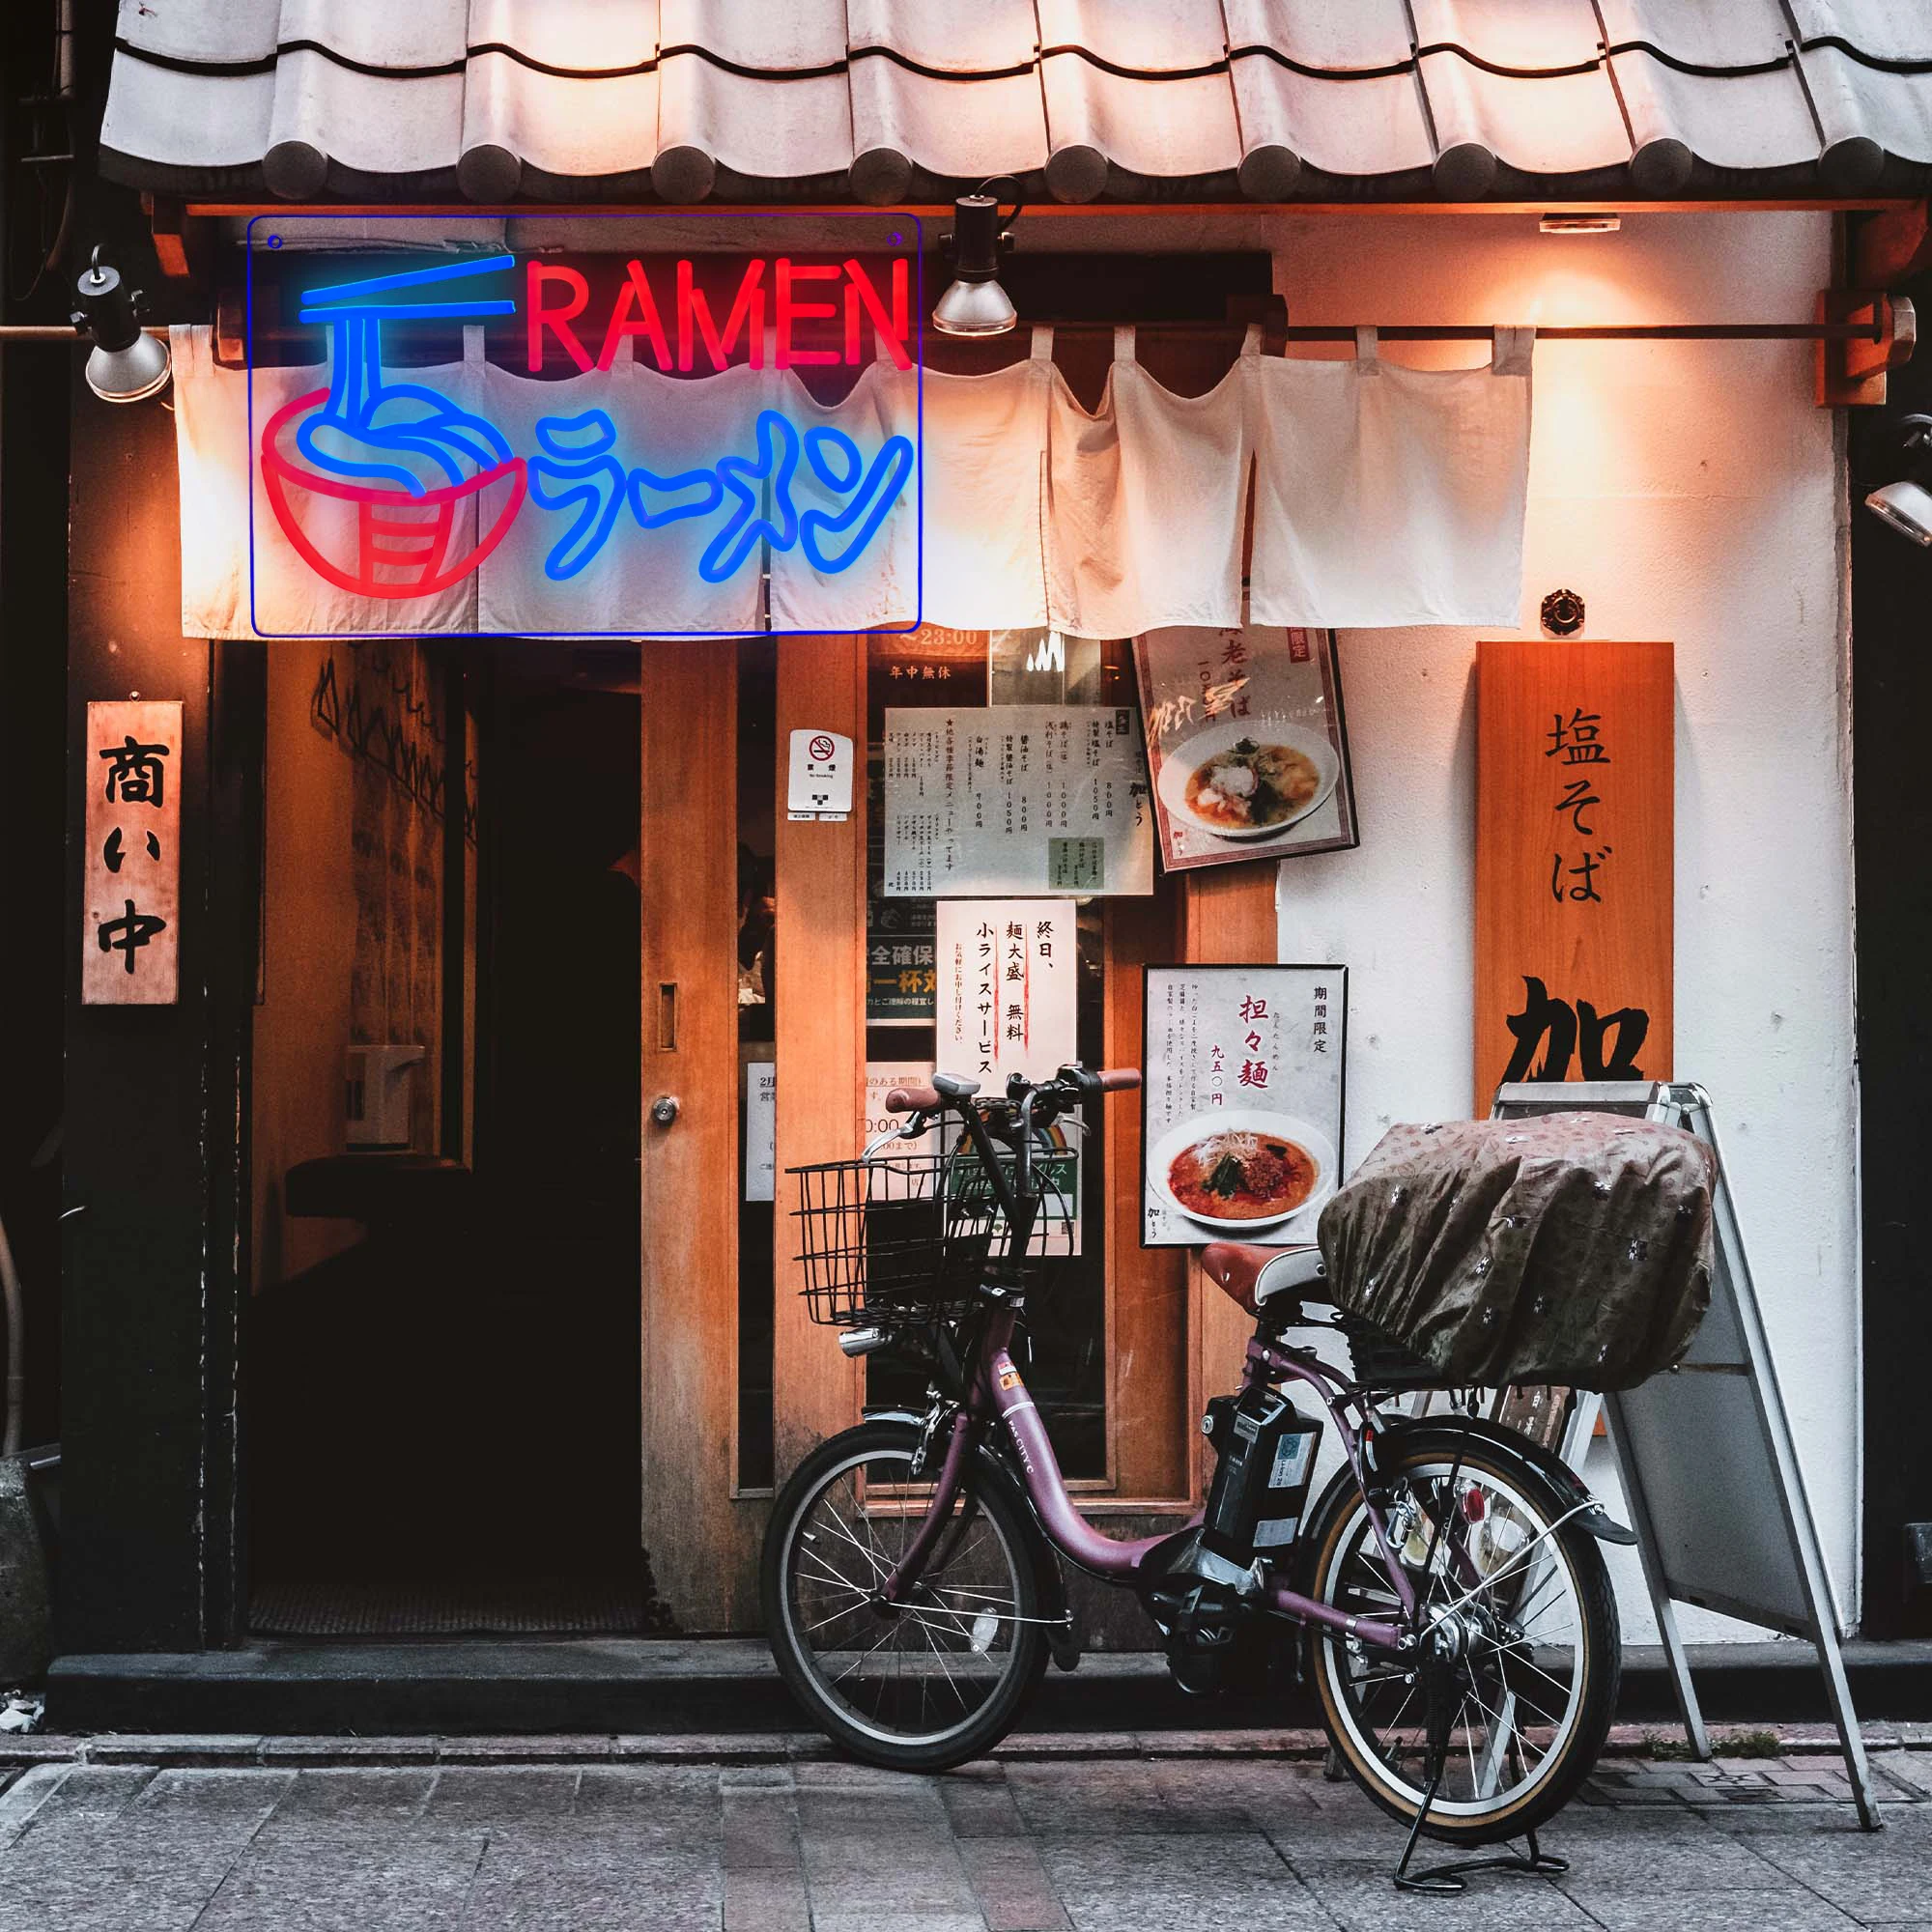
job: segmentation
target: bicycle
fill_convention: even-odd
[[[1621,1663],[1615,1605],[1598,1542],[1634,1541],[1553,1453],[1471,1412],[1418,1419],[1386,1412],[1395,1395],[1439,1385],[1429,1371],[1337,1317],[1364,1374],[1345,1375],[1286,1334],[1312,1325],[1304,1303],[1326,1299],[1320,1251],[1208,1244],[1204,1267],[1256,1321],[1238,1395],[1216,1399],[1204,1422],[1220,1456],[1206,1508],[1178,1532],[1130,1542],[1106,1537],[1079,1516],[1015,1360],[1028,1294],[1050,1271],[1051,1230],[1071,1213],[1037,1178],[1035,1156],[1055,1122],[1140,1076],[1070,1065],[1037,1085],[1013,1076],[995,1098],[957,1075],[893,1091],[886,1106],[907,1121],[873,1139],[859,1159],[794,1170],[810,1310],[853,1356],[895,1349],[931,1375],[925,1410],[882,1410],[812,1450],[780,1492],[764,1545],[760,1588],[768,1636],[782,1678],[827,1736],[867,1763],[920,1773],[950,1769],[989,1750],[1015,1723],[1052,1657],[1070,1669],[1080,1653],[1060,1562],[1139,1595],[1185,1690],[1256,1683],[1282,1640],[1314,1691],[1334,1754],[1372,1801],[1410,1828],[1397,1881],[1411,1889],[1455,1890],[1468,1869],[1559,1870],[1534,1838],[1595,1764],[1612,1719]],[[1407,1872],[1420,1833],[1470,1848],[1524,1835],[1530,1854]],[[1323,1421],[1334,1424],[1345,1461],[1310,1511],[1302,1507]],[[937,1130],[939,1151],[886,1152]],[[1291,1382],[1315,1398],[1305,1416],[1282,1391]]]

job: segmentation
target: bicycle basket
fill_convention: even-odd
[[[798,1221],[809,1314],[815,1322],[832,1325],[857,1325],[888,1316],[939,1320],[965,1313],[988,1270],[996,1241],[1003,1252],[1009,1232],[989,1174],[968,1144],[948,1152],[882,1154],[871,1159],[816,1164],[790,1170],[799,1184]],[[1072,1251],[1074,1224],[1070,1179],[1058,1170],[1073,1156],[1057,1151],[1036,1155],[1035,1178],[1042,1200],[1029,1245],[1028,1265]]]

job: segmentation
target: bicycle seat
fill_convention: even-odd
[[[1299,1300],[1330,1301],[1325,1289],[1326,1269],[1321,1249],[1313,1245],[1283,1249],[1218,1241],[1206,1246],[1201,1253],[1202,1265],[1210,1278],[1250,1315],[1258,1316],[1268,1299],[1281,1295]]]

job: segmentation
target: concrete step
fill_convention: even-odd
[[[71,1655],[57,1659],[48,1677],[46,1723],[53,1732],[243,1732],[267,1735],[783,1734],[808,1728],[758,1639],[460,1638],[430,1641],[258,1641],[228,1652]],[[1291,1690],[1258,1710],[1252,1697],[1194,1700],[1174,1687],[1157,1654],[1089,1654],[1072,1675],[1050,1669],[1025,1727],[1043,1734],[1314,1725],[1317,1716],[1307,1694]],[[1703,1646],[1693,1653],[1693,1676],[1706,1718],[1714,1723],[1820,1723],[1829,1718],[1823,1677],[1808,1644],[1781,1642]],[[1862,1720],[1932,1719],[1932,1642],[1854,1642],[1844,1646],[1855,1709]],[[1627,1648],[1619,1721],[1669,1725],[1676,1716],[1661,1649]]]

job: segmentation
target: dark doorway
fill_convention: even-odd
[[[267,928],[300,927],[305,1000],[279,999],[271,959],[257,1026],[255,1149],[263,1220],[249,1351],[254,1629],[266,1634],[375,1635],[648,1631],[656,1619],[639,1536],[638,701],[632,653],[510,642],[440,654],[424,645],[326,646],[298,690],[292,659],[270,683],[270,739],[313,770],[290,799],[270,784]],[[343,1145],[382,1105],[361,1080],[404,1083],[382,1137],[407,1146]],[[413,1065],[347,1056],[347,1102],[324,1084],[346,1060],[336,1038]],[[299,844],[311,862],[285,881],[280,866]],[[276,811],[308,821],[276,839]]]

